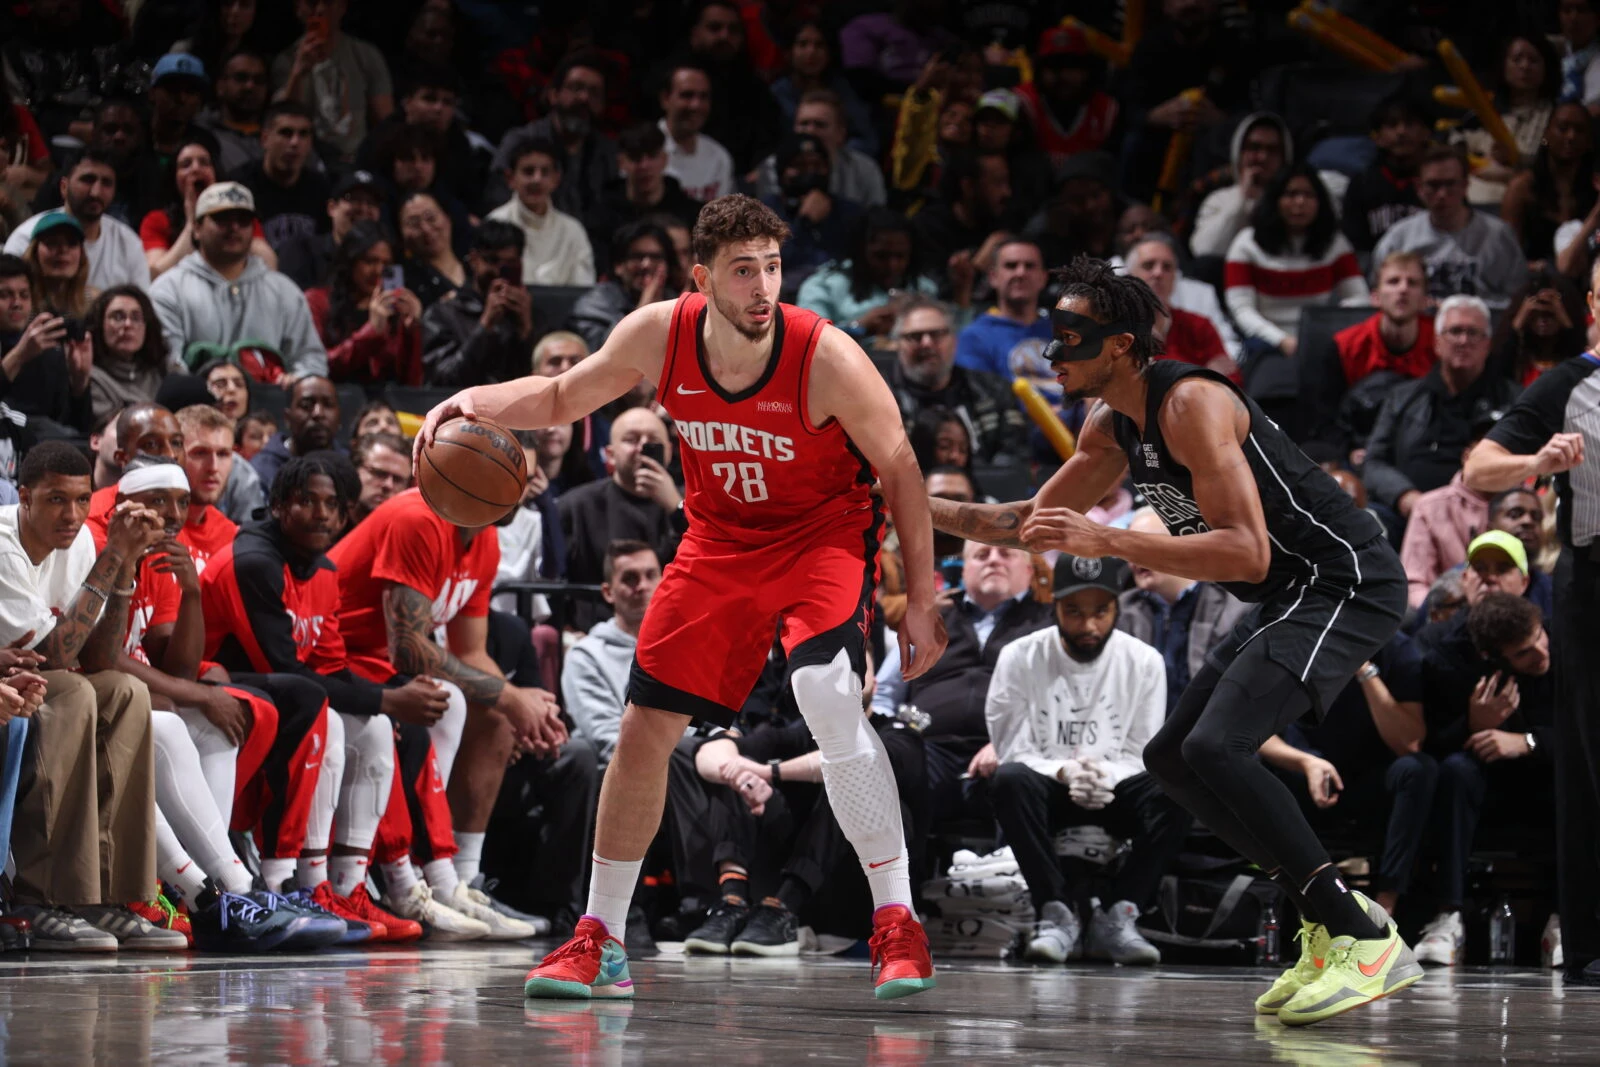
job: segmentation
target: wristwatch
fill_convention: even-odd
[[[1528,751],[1530,754],[1536,751],[1538,746],[1537,737],[1530,731],[1524,735]]]
[[[781,783],[781,760],[775,758],[768,761],[768,765],[770,773],[770,783],[774,785]]]
[[[1372,678],[1377,677],[1380,673],[1379,669],[1375,664],[1367,663],[1358,672],[1356,676],[1357,680],[1363,682]]]

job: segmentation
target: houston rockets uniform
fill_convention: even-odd
[[[186,522],[179,532],[177,540],[189,549],[198,572],[203,574],[206,565],[210,558],[232,541],[239,527],[214,506],[206,505],[198,520]],[[113,508],[119,487],[114,483],[92,493],[87,520],[98,544],[103,544],[110,512]]]
[[[629,682],[629,700],[729,726],[761,673],[776,626],[792,667],[828,663],[844,648],[858,674],[862,672],[884,515],[869,490],[875,479],[871,466],[834,419],[817,426],[805,410],[810,369],[826,320],[802,308],[780,303],[774,318],[773,354],[760,380],[738,393],[725,392],[710,375],[703,343],[706,300],[702,294],[685,294],[675,305],[657,397],[674,419],[681,453],[688,530],[646,613]]]

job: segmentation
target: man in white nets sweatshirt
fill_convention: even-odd
[[[992,784],[993,806],[1041,917],[1025,953],[1027,958],[1060,962],[1079,956],[1082,926],[1078,910],[1088,887],[1069,883],[1054,848],[1054,833],[1069,826],[1096,825],[1132,843],[1111,883],[1111,902],[1091,909],[1086,940],[1087,955],[1126,964],[1159,963],[1159,951],[1140,935],[1135,924],[1140,912],[1153,904],[1161,878],[1180,850],[1191,821],[1144,770],[1142,749],[1166,718],[1166,672],[1161,653],[1116,628],[1119,594],[1128,583],[1128,565],[1116,558],[1084,558],[1063,554],[1054,567],[1055,626],[1017,639],[999,655],[988,693],[985,718],[1000,763]]]

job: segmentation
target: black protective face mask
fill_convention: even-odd
[[[1102,354],[1104,339],[1115,335],[1136,332],[1131,325],[1118,321],[1102,324],[1086,316],[1059,308],[1053,308],[1050,312],[1052,331],[1056,336],[1044,350],[1043,357],[1047,363],[1083,362],[1096,359]],[[1065,346],[1058,336],[1066,330],[1080,337],[1080,344],[1073,346]]]

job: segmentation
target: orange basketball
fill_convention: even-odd
[[[417,483],[423,497],[435,513],[450,523],[465,527],[480,527],[496,523],[518,505],[528,479],[524,450],[510,431],[489,420],[457,418],[440,425],[432,443],[421,451]]]

